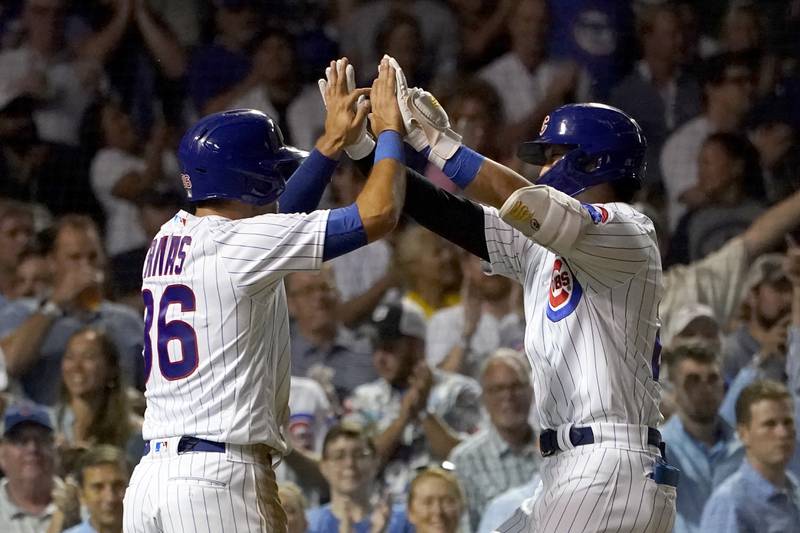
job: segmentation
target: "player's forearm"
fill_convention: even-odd
[[[385,131],[380,134],[376,151],[377,163],[373,166],[366,184],[356,200],[356,203],[369,243],[379,239],[394,229],[399,219],[405,199],[406,185],[405,169],[403,165],[402,142],[398,133],[394,131]]]
[[[434,456],[440,459],[444,459],[448,457],[452,449],[456,447],[461,441],[450,427],[436,415],[430,414],[423,421],[422,426]]]
[[[385,464],[389,461],[399,444],[401,438],[406,426],[410,423],[410,414],[401,409],[399,416],[382,432],[375,437],[375,445],[376,451],[381,462],[381,466]]]
[[[394,276],[391,274],[387,274],[362,294],[351,299],[339,305],[337,310],[337,314],[344,325],[348,327],[352,327],[357,325],[363,320],[369,316],[374,309],[380,302],[387,290],[394,286]]]
[[[86,59],[90,59],[96,61],[100,64],[104,64],[108,57],[118,45],[127,27],[128,19],[128,13],[121,9],[116,12],[114,16],[106,27],[90,36],[79,46],[78,55]]]
[[[457,373],[461,373],[466,353],[467,352],[466,347],[462,344],[455,344],[452,348],[441,362],[437,366],[439,369],[450,372]]]
[[[749,258],[755,258],[778,244],[783,238],[785,234],[800,225],[800,191],[798,191],[777,204],[758,217],[742,235]]]
[[[475,178],[465,190],[468,195],[482,203],[499,209],[513,192],[521,188],[532,185],[526,179],[511,169],[492,160],[487,158],[484,162]]]
[[[26,372],[36,361],[45,336],[53,322],[53,318],[36,312],[11,333],[0,341],[0,346],[5,356],[7,373],[12,377],[17,378]]]

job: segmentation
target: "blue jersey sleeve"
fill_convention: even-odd
[[[329,158],[314,149],[292,175],[287,182],[285,190],[278,201],[279,213],[309,213],[316,210],[326,187],[330,181],[337,165],[337,161]]]
[[[331,210],[327,221],[323,252],[323,261],[327,261],[367,245],[367,236],[356,204],[354,203],[346,207]]]

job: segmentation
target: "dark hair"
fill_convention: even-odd
[[[720,146],[732,160],[743,163],[743,174],[742,189],[747,196],[756,199],[764,199],[765,191],[758,152],[754,145],[743,135],[731,133],[719,132],[710,135],[705,139],[704,144],[714,143]]]
[[[682,339],[665,348],[662,354],[662,359],[664,363],[671,371],[676,368],[679,364],[685,360],[690,360],[704,364],[713,364],[718,362],[718,352],[712,343],[699,339]]]
[[[348,422],[342,422],[331,427],[326,434],[322,446],[322,457],[326,459],[326,453],[330,444],[337,439],[342,438],[353,440],[358,440],[363,441],[368,449],[373,453],[377,450],[372,439],[363,427],[357,424]]]
[[[746,387],[740,394],[735,405],[735,412],[737,425],[746,425],[750,423],[752,414],[751,409],[752,405],[763,400],[779,401],[786,400],[791,400],[792,396],[786,386],[774,380],[759,380]]]
[[[119,361],[119,352],[116,346],[109,336],[102,330],[91,327],[85,327],[72,334],[67,341],[67,345],[76,337],[89,333],[95,333],[108,370],[107,382],[101,390],[102,400],[98,403],[100,407],[94,415],[93,419],[88,429],[88,433],[99,443],[109,444],[120,447],[125,447],[132,432],[129,420],[130,410]],[[69,394],[62,380],[61,389],[61,400],[64,406],[68,406]],[[62,407],[57,414],[57,418],[61,421],[65,413]]]
[[[53,224],[41,233],[40,237],[43,250],[46,253],[53,253],[57,239],[63,230],[68,228],[89,233],[95,233],[99,238],[101,234],[100,229],[96,222],[87,215],[77,214],[67,214],[58,218]]]
[[[656,20],[658,16],[663,13],[671,14],[680,19],[680,14],[677,5],[671,2],[666,2],[661,4],[644,6],[636,19],[636,29],[637,35],[640,39],[654,30]]]
[[[94,446],[86,451],[80,456],[75,473],[79,486],[83,486],[84,476],[84,471],[88,468],[109,464],[117,466],[124,472],[126,476],[130,476],[130,467],[128,464],[125,453],[119,447],[104,444]]]
[[[499,122],[503,122],[503,109],[501,99],[494,87],[486,81],[477,77],[472,77],[457,85],[457,89],[447,98],[446,107],[452,107],[455,102],[471,99],[479,100],[486,108],[495,121]]]
[[[731,67],[741,67],[749,69],[753,73],[755,73],[758,59],[752,52],[724,52],[710,57],[704,63],[702,69],[702,79],[703,85],[710,85],[717,86],[724,82],[727,69]]]

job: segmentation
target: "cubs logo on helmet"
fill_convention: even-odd
[[[549,297],[548,306],[546,313],[549,319],[554,322],[558,322],[574,312],[582,297],[583,289],[566,262],[563,258],[557,257],[554,262],[553,269],[549,291]]]

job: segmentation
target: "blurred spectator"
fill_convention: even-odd
[[[163,123],[155,126],[145,146],[141,146],[140,140],[129,115],[119,102],[112,99],[102,99],[92,104],[84,117],[82,127],[83,147],[93,154],[90,173],[91,183],[96,196],[100,201],[106,214],[105,249],[111,258],[132,250],[145,248],[149,243],[149,235],[145,234],[139,211],[143,196],[151,190],[164,187],[165,177],[171,174],[177,176],[178,167],[174,153],[169,152],[169,131]]]
[[[705,507],[700,531],[794,531],[800,522],[800,493],[796,480],[785,471],[794,452],[796,444],[796,431],[791,397],[785,386],[771,381],[759,381],[745,388],[736,403],[737,431],[746,451],[746,458],[736,473],[718,487]]]
[[[316,140],[324,129],[325,111],[323,102],[316,84],[303,84],[296,66],[296,53],[292,36],[279,30],[270,30],[255,39],[252,67],[248,75],[241,82],[234,85],[204,108],[204,112],[214,112],[229,109],[247,108],[260,110],[275,120],[279,126],[287,144],[306,150],[312,149]]]
[[[533,398],[533,391],[530,381],[530,368],[520,353],[510,350],[500,350],[485,361],[481,374],[482,401],[490,420],[490,426],[464,441],[451,452],[450,459],[455,465],[455,472],[464,491],[472,530],[476,528],[489,501],[510,488],[526,483],[538,472],[540,461],[535,432],[529,423],[528,418]]]
[[[550,19],[546,0],[520,0],[508,20],[508,30],[511,42],[510,51],[500,57],[481,70],[478,75],[492,85],[501,98],[506,125],[506,144],[513,145],[536,135],[544,117],[554,108],[571,101],[587,101],[589,97],[589,78],[576,64],[568,61],[554,61],[547,58],[547,33]]]
[[[289,482],[283,482],[278,485],[278,494],[283,508],[286,513],[287,519],[287,533],[307,533],[308,524],[305,513],[308,506],[305,498],[299,487],[293,483]]]
[[[782,200],[795,191],[800,190],[800,174],[797,170],[800,166],[800,145],[797,138],[797,124],[789,112],[792,98],[782,97],[780,98],[769,98],[755,108],[748,125],[749,137],[759,154],[765,189],[767,199],[771,202]]]
[[[339,425],[332,428],[325,437],[320,465],[322,472],[330,487],[331,499],[329,504],[308,510],[308,533],[337,533],[345,531],[401,533],[405,531],[405,519],[402,507],[390,508],[385,498],[385,494],[378,494],[379,502],[374,499],[379,460],[376,456],[375,445],[359,426]]]
[[[461,47],[459,58],[459,70],[466,72],[472,72],[503,53],[507,48],[506,26],[515,6],[514,0],[491,1],[487,0],[450,0],[450,4],[458,19]]]
[[[464,496],[457,479],[452,473],[437,467],[430,467],[417,474],[410,484],[408,503],[408,519],[413,526],[415,533],[456,533],[460,531],[459,526],[464,508]]]
[[[38,300],[46,297],[52,288],[53,272],[46,255],[40,246],[29,245],[22,251],[16,268],[15,283],[11,294],[13,298],[32,298]]]
[[[610,89],[627,69],[633,57],[634,46],[633,15],[630,2],[622,2],[615,0],[560,0],[549,2],[553,6],[552,17],[549,27],[548,49],[555,58],[574,60],[588,70],[593,81],[592,92],[596,98],[606,98]]]
[[[0,83],[0,95],[28,93],[38,100],[40,104],[34,114],[39,135],[43,140],[75,146],[79,143],[78,128],[81,115],[90,102],[99,84],[98,65],[71,56],[65,45],[65,24],[66,0],[26,0],[22,16],[25,39],[18,48],[0,53],[0,70],[3,74],[3,79]]]
[[[380,379],[357,387],[345,405],[353,418],[376,431],[375,444],[383,469],[383,478],[390,492],[401,499],[405,496],[412,469],[429,464],[434,459],[443,460],[460,441],[459,433],[471,433],[478,429],[481,419],[479,403],[480,388],[477,382],[464,376],[430,369],[425,361],[425,319],[420,309],[411,302],[405,300],[377,307],[372,318],[375,340],[373,360]]]
[[[17,201],[0,199],[0,298],[6,299],[16,297],[17,271],[23,252],[34,236],[34,227],[33,212],[29,205]]]
[[[183,96],[178,83],[187,71],[187,57],[175,34],[151,7],[148,0],[84,0],[80,5],[81,12],[92,31],[78,44],[78,52],[81,57],[95,65],[103,67],[109,78],[112,91],[121,96],[124,107],[140,131],[148,131],[158,118],[164,118],[171,123],[176,123],[181,115]],[[184,2],[184,10],[192,8]]]
[[[677,226],[670,245],[668,259],[668,264],[681,263],[686,264],[699,260],[723,246],[725,242],[745,231],[750,225],[765,209],[763,201],[764,192],[757,151],[745,137],[730,133],[714,133],[704,141],[699,155],[698,172],[698,182],[689,192],[692,199],[689,212],[682,217]]]
[[[403,66],[403,71],[408,81],[409,86],[429,87],[432,80],[432,74],[429,69],[434,66],[426,63],[427,54],[425,49],[420,25],[416,17],[412,14],[400,11],[395,11],[380,24],[376,37],[375,49],[383,52],[396,59],[399,64]]]
[[[380,239],[356,250],[333,259],[330,263],[341,300],[338,313],[344,325],[348,327],[354,327],[368,319],[374,309],[383,299],[391,297],[401,283],[400,275],[393,259],[393,251],[387,239]],[[346,206],[354,202],[367,179],[346,158],[338,166],[332,184],[337,206]]]
[[[459,292],[460,274],[454,246],[437,235],[420,226],[409,226],[399,237],[396,250],[396,261],[406,284],[405,297],[421,307],[427,318],[439,309],[457,304],[460,300]]]
[[[633,71],[612,89],[608,104],[623,110],[638,121],[647,139],[647,183],[654,184],[661,181],[658,159],[663,144],[671,132],[688,120],[699,114],[701,110],[701,98],[699,84],[693,75],[684,71],[681,67],[683,39],[680,17],[675,7],[666,3],[645,8],[638,18],[638,34],[643,56],[634,66]]]
[[[662,328],[661,339],[665,346],[671,345],[673,341],[681,339],[701,339],[720,348],[722,330],[716,319],[714,311],[711,307],[705,304],[694,302],[687,302],[685,306],[677,311],[669,324],[669,329]]]
[[[724,393],[724,383],[721,376],[718,353],[718,347],[703,341],[678,339],[674,345],[666,349],[662,355],[668,369],[670,382],[675,390],[676,415],[671,417],[661,429],[662,437],[666,443],[669,462],[682,472],[678,483],[677,512],[674,533],[701,533],[700,524],[704,507],[715,487],[735,472],[741,464],[744,451],[737,439],[733,428],[719,416],[718,412]]]
[[[520,317],[512,310],[510,298],[511,292],[511,280],[502,276],[487,275],[479,258],[470,254],[462,254],[461,265],[463,276],[462,300],[460,304],[437,311],[428,322],[426,338],[426,360],[431,365],[450,372],[456,372],[477,378],[483,362],[488,356],[501,346],[499,334],[507,322],[520,323]]]
[[[33,114],[36,104],[32,96],[24,92],[0,94],[0,196],[43,205],[53,214],[82,213],[88,214],[97,220],[102,220],[101,209],[91,189],[88,176],[88,161],[81,150],[61,144],[43,141],[39,136]]]
[[[769,362],[772,354],[778,354],[782,357],[786,349],[786,337],[792,301],[792,287],[784,269],[784,256],[780,254],[766,254],[755,261],[750,269],[745,285],[747,289],[745,316],[743,322],[730,334],[724,338],[722,371],[726,383],[731,383],[740,371],[754,360],[756,353],[762,356],[754,363]],[[732,406],[737,396],[733,396]]]
[[[461,134],[463,144],[484,155],[498,161],[502,161],[508,158],[510,145],[504,144],[500,137],[504,130],[505,121],[500,97],[492,85],[488,82],[479,78],[471,78],[458,86],[454,94],[449,97],[446,105],[453,129]],[[452,182],[447,179],[451,186]]]
[[[52,496],[56,485],[56,452],[54,444],[52,421],[48,412],[43,406],[27,403],[17,403],[9,406],[5,411],[3,436],[0,442],[0,467],[5,476],[0,485],[0,530],[9,533],[20,533],[27,532],[44,533],[56,511]]]
[[[706,105],[702,114],[687,122],[672,133],[664,144],[660,159],[661,175],[667,195],[669,226],[674,229],[687,207],[697,204],[698,158],[702,145],[708,135],[718,132],[740,133],[743,127],[745,115],[751,110],[755,93],[755,74],[751,61],[747,56],[736,54],[722,54],[710,58],[704,67],[703,87]]]
[[[452,12],[441,2],[430,0],[375,0],[368,2],[364,2],[342,21],[343,25],[340,29],[340,44],[343,52],[357,68],[356,74],[360,86],[366,86],[371,83],[374,71],[370,65],[376,65],[386,51],[375,47],[384,43],[378,38],[382,29],[391,30],[391,24],[386,21],[396,16],[411,15],[418,21],[422,41],[418,44],[426,53],[420,57],[421,63],[416,67],[423,72],[429,72],[433,78],[445,78],[454,73],[456,67],[459,43],[457,22]],[[408,65],[400,62],[405,72]]]
[[[367,341],[358,337],[342,325],[337,312],[338,296],[333,280],[330,267],[326,266],[318,273],[295,273],[288,276],[285,281],[289,314],[292,320],[290,327],[292,358],[292,376],[307,376],[314,366],[329,367],[333,372],[332,383],[340,399],[350,394],[357,386],[370,381],[376,377],[370,356],[370,347]]]
[[[143,376],[141,355],[143,323],[142,318],[127,308],[104,300],[103,279],[104,257],[96,225],[88,218],[71,214],[59,220],[54,229],[48,253],[49,262],[53,268],[53,290],[48,299],[40,301],[24,299],[13,302],[0,311],[0,346],[4,353],[9,376],[19,379],[28,397],[51,406],[57,401],[60,382],[61,363],[68,339],[73,333],[88,325],[104,328],[117,347],[120,357],[121,375],[138,387],[142,387]]]
[[[200,40],[201,26],[208,14],[209,9],[206,2],[202,0],[146,0],[149,7],[169,28],[171,32],[183,47],[196,46]]]
[[[531,498],[541,483],[541,479],[538,474],[534,474],[533,478],[526,484],[511,488],[492,499],[486,506],[476,533],[492,533],[510,517],[514,514],[518,507],[527,499]]]
[[[88,518],[78,525],[65,531],[65,533],[122,533],[123,517],[123,500],[129,478],[129,468],[122,450],[108,445],[101,445],[89,449],[81,459],[77,472],[77,480],[80,490],[80,498],[88,513]]]
[[[259,0],[213,0],[213,32],[210,42],[199,47],[192,53],[188,73],[188,86],[191,99],[197,112],[202,116],[221,106],[218,102],[230,101],[229,90],[246,78],[251,69],[251,61],[248,52],[261,25],[261,19],[258,9]]]
[[[144,444],[141,434],[143,420],[131,411],[120,371],[119,355],[116,347],[108,335],[96,329],[84,328],[73,334],[68,340],[62,363],[61,398],[55,409],[59,446],[65,450],[84,449],[97,444],[108,444],[126,451],[129,463],[136,464],[141,457]]]
[[[720,249],[701,260],[688,265],[677,265],[665,270],[663,275],[664,293],[659,306],[659,314],[662,321],[662,329],[665,333],[664,340],[668,344],[675,330],[673,323],[678,312],[692,302],[708,305],[712,309],[714,318],[721,327],[726,327],[733,318],[748,290],[745,281],[750,265],[762,255],[783,242],[785,234],[800,225],[800,190],[769,209],[756,219],[742,235],[733,238]],[[659,242],[664,243],[663,235],[659,235]]]

